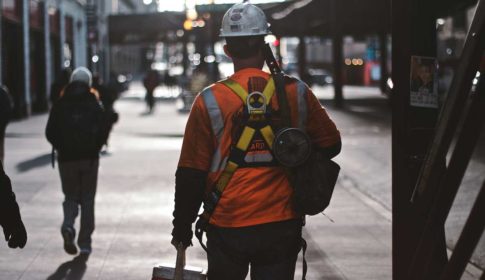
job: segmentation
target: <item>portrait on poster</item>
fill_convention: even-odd
[[[411,58],[410,91],[410,105],[416,107],[435,108],[439,108],[439,97],[437,87],[438,83],[437,69],[438,67],[436,58],[432,57],[412,56]]]

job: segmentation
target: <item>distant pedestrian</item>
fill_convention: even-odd
[[[13,110],[13,102],[7,88],[3,86],[0,86],[0,160],[4,161],[4,140],[5,136],[6,128],[12,116]]]
[[[21,218],[20,211],[13,192],[11,182],[9,178],[5,173],[3,168],[3,164],[0,160],[0,225],[2,226],[5,238],[10,248],[23,248],[27,241],[27,233]]]
[[[114,107],[114,103],[117,98],[117,93],[111,88],[105,85],[101,79],[98,75],[93,75],[93,88],[96,89],[99,94],[100,100],[104,108],[105,116],[107,123],[107,137],[105,145],[107,150],[108,146],[108,140],[114,124],[119,120],[119,114],[115,111]]]
[[[146,90],[146,93],[145,100],[147,104],[149,114],[150,113],[152,113],[155,102],[154,93],[155,88],[160,84],[160,78],[158,72],[154,70],[150,70],[146,75],[143,81],[143,84]]]
[[[65,198],[63,205],[64,218],[61,229],[65,251],[70,254],[77,254],[77,248],[74,242],[76,232],[74,228],[74,223],[80,208],[81,212],[80,232],[77,241],[81,254],[89,255],[92,249],[91,244],[91,236],[95,228],[94,219],[94,207],[98,173],[99,159],[99,152],[107,137],[105,115],[96,92],[91,88],[92,80],[90,71],[83,67],[79,67],[71,75],[71,81],[60,95],[60,99],[53,105],[46,128],[46,135],[48,140],[58,152],[58,159],[62,188]]]
[[[69,68],[64,68],[61,72],[58,78],[51,86],[50,98],[51,104],[54,104],[59,98],[62,91],[69,82],[72,72],[73,71]]]

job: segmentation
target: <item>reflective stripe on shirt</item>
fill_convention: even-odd
[[[304,130],[305,129],[305,125],[307,121],[307,113],[308,115],[307,108],[307,101],[306,99],[307,87],[305,83],[299,80],[297,82],[297,90],[298,110],[298,126],[299,128]]]

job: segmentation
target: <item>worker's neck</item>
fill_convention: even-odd
[[[245,59],[239,59],[233,58],[234,70],[236,72],[246,68],[251,68],[262,69],[264,65],[264,59],[258,56],[258,57],[249,58]]]

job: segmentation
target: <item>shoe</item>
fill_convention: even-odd
[[[64,249],[66,253],[73,255],[77,254],[77,248],[74,242],[75,236],[75,231],[73,228],[67,227],[65,227],[61,229],[61,233],[64,241]]]

